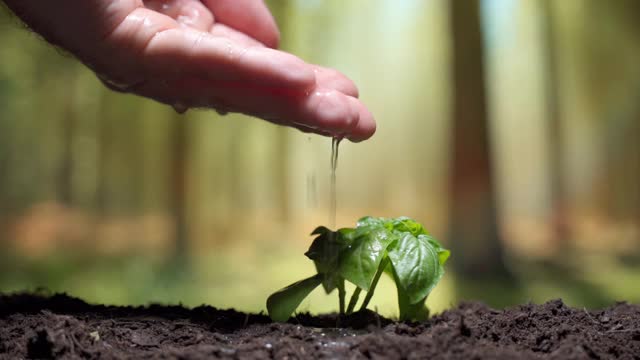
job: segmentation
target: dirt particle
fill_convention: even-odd
[[[471,336],[471,329],[466,325],[464,320],[464,316],[461,316],[460,319],[459,326],[460,334],[463,336],[467,337]]]
[[[47,330],[41,329],[36,332],[35,336],[28,340],[27,349],[27,357],[31,358],[42,359],[54,359],[54,343],[50,339]],[[55,354],[56,355],[63,355],[61,354]]]

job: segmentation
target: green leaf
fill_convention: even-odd
[[[345,279],[351,282],[364,290],[368,291],[372,280],[385,254],[387,248],[395,239],[387,229],[371,226],[357,228],[353,235],[353,243],[348,246],[343,252],[340,261],[339,273]]]
[[[415,304],[426,298],[444,274],[444,270],[440,261],[439,250],[429,240],[431,236],[425,235],[420,235],[416,237],[407,232],[398,241],[395,246],[388,248],[388,255],[390,259],[397,277],[396,284],[402,288],[408,299],[410,304]]]
[[[444,250],[447,251],[442,245],[441,243],[434,238],[433,238],[429,236],[428,241],[431,244],[436,248],[440,250]]]
[[[318,227],[312,231],[311,235],[323,235],[328,233],[332,233],[333,231],[324,226],[320,226]]]
[[[339,241],[345,246],[347,246],[353,242],[354,236],[356,233],[356,229],[352,228],[342,228],[338,230],[337,229],[338,236],[340,239]]]
[[[393,229],[401,233],[408,232],[415,236],[424,235],[428,235],[428,234],[422,225],[414,220],[403,216],[392,220]]]
[[[385,227],[388,221],[387,219],[383,218],[377,218],[369,216],[367,216],[358,220],[356,227],[358,228],[362,227],[366,227],[381,228]]]
[[[304,299],[322,282],[322,275],[317,274],[311,277],[292,284],[272,294],[267,300],[267,308],[269,315],[273,321],[284,322],[288,320],[290,316]]]
[[[314,240],[308,250],[305,254],[307,257],[315,262],[317,269],[319,273],[325,273],[333,268],[337,268],[337,264],[340,253],[343,246],[334,232],[329,231],[320,233]]]
[[[440,265],[443,266],[446,262],[447,260],[450,256],[450,251],[445,249],[438,249],[438,256]]]
[[[440,265],[444,265],[449,257],[450,255],[450,251],[446,249],[435,239],[431,237],[428,237],[428,242],[434,246],[437,249]]]
[[[319,235],[314,240],[305,255],[316,263],[319,268],[319,272],[323,272],[330,271],[337,268],[338,264],[338,259],[342,251],[350,245],[353,241],[353,235],[356,229],[346,228],[340,229],[336,232],[332,231],[322,226],[315,229],[312,235]]]
[[[318,234],[319,236],[315,238],[305,255],[309,258],[314,261],[317,272],[324,275],[322,284],[324,289],[327,294],[334,290],[339,282],[343,280],[339,273],[339,263],[340,255],[348,245],[350,241],[348,234],[354,231],[351,229],[341,229],[336,232],[334,232],[325,227],[319,227],[311,234]]]

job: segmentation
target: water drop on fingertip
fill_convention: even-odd
[[[137,83],[132,83],[120,81],[114,79],[109,77],[109,76],[99,73],[97,73],[97,77],[101,80],[109,87],[114,90],[122,92],[127,92],[131,90],[136,84]]]
[[[172,105],[173,109],[179,114],[184,114],[190,108],[184,104],[177,102]]]
[[[232,44],[231,41],[227,41],[226,45],[227,51],[229,57],[232,58],[234,57],[234,49]]]

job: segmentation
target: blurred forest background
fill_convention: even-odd
[[[282,30],[282,48],[310,61],[339,69],[356,81],[363,99],[379,122],[377,135],[361,144],[341,143],[337,178],[338,226],[352,226],[360,216],[413,216],[454,251],[444,280],[427,302],[437,312],[463,299],[480,299],[497,306],[562,297],[573,306],[599,307],[617,300],[640,301],[640,76],[640,2],[636,0],[451,0],[287,0],[268,2]],[[184,115],[149,100],[107,91],[89,70],[29,32],[2,7],[0,21],[0,291],[36,290],[65,291],[93,302],[124,304],[167,302],[261,311],[268,294],[313,272],[313,264],[302,255],[310,243],[310,230],[329,221],[330,140],[238,115],[219,116],[214,111],[191,111]],[[388,280],[375,295],[373,305],[388,316],[395,313],[395,291]],[[320,312],[335,309],[336,299],[317,293],[304,303],[303,309]]]

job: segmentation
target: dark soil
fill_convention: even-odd
[[[29,358],[149,358],[194,359],[204,358],[257,359],[275,358],[284,359],[320,358],[343,359],[632,359],[640,359],[640,306],[620,303],[603,310],[589,311],[567,307],[559,299],[540,305],[529,304],[502,310],[495,310],[478,303],[467,303],[433,317],[428,322],[412,324],[392,322],[371,312],[361,313],[342,319],[338,328],[336,316],[316,317],[301,315],[285,324],[272,323],[265,315],[249,315],[230,310],[219,310],[206,306],[189,309],[179,306],[120,307],[92,305],[65,295],[43,296],[18,294],[0,297],[0,359]]]

